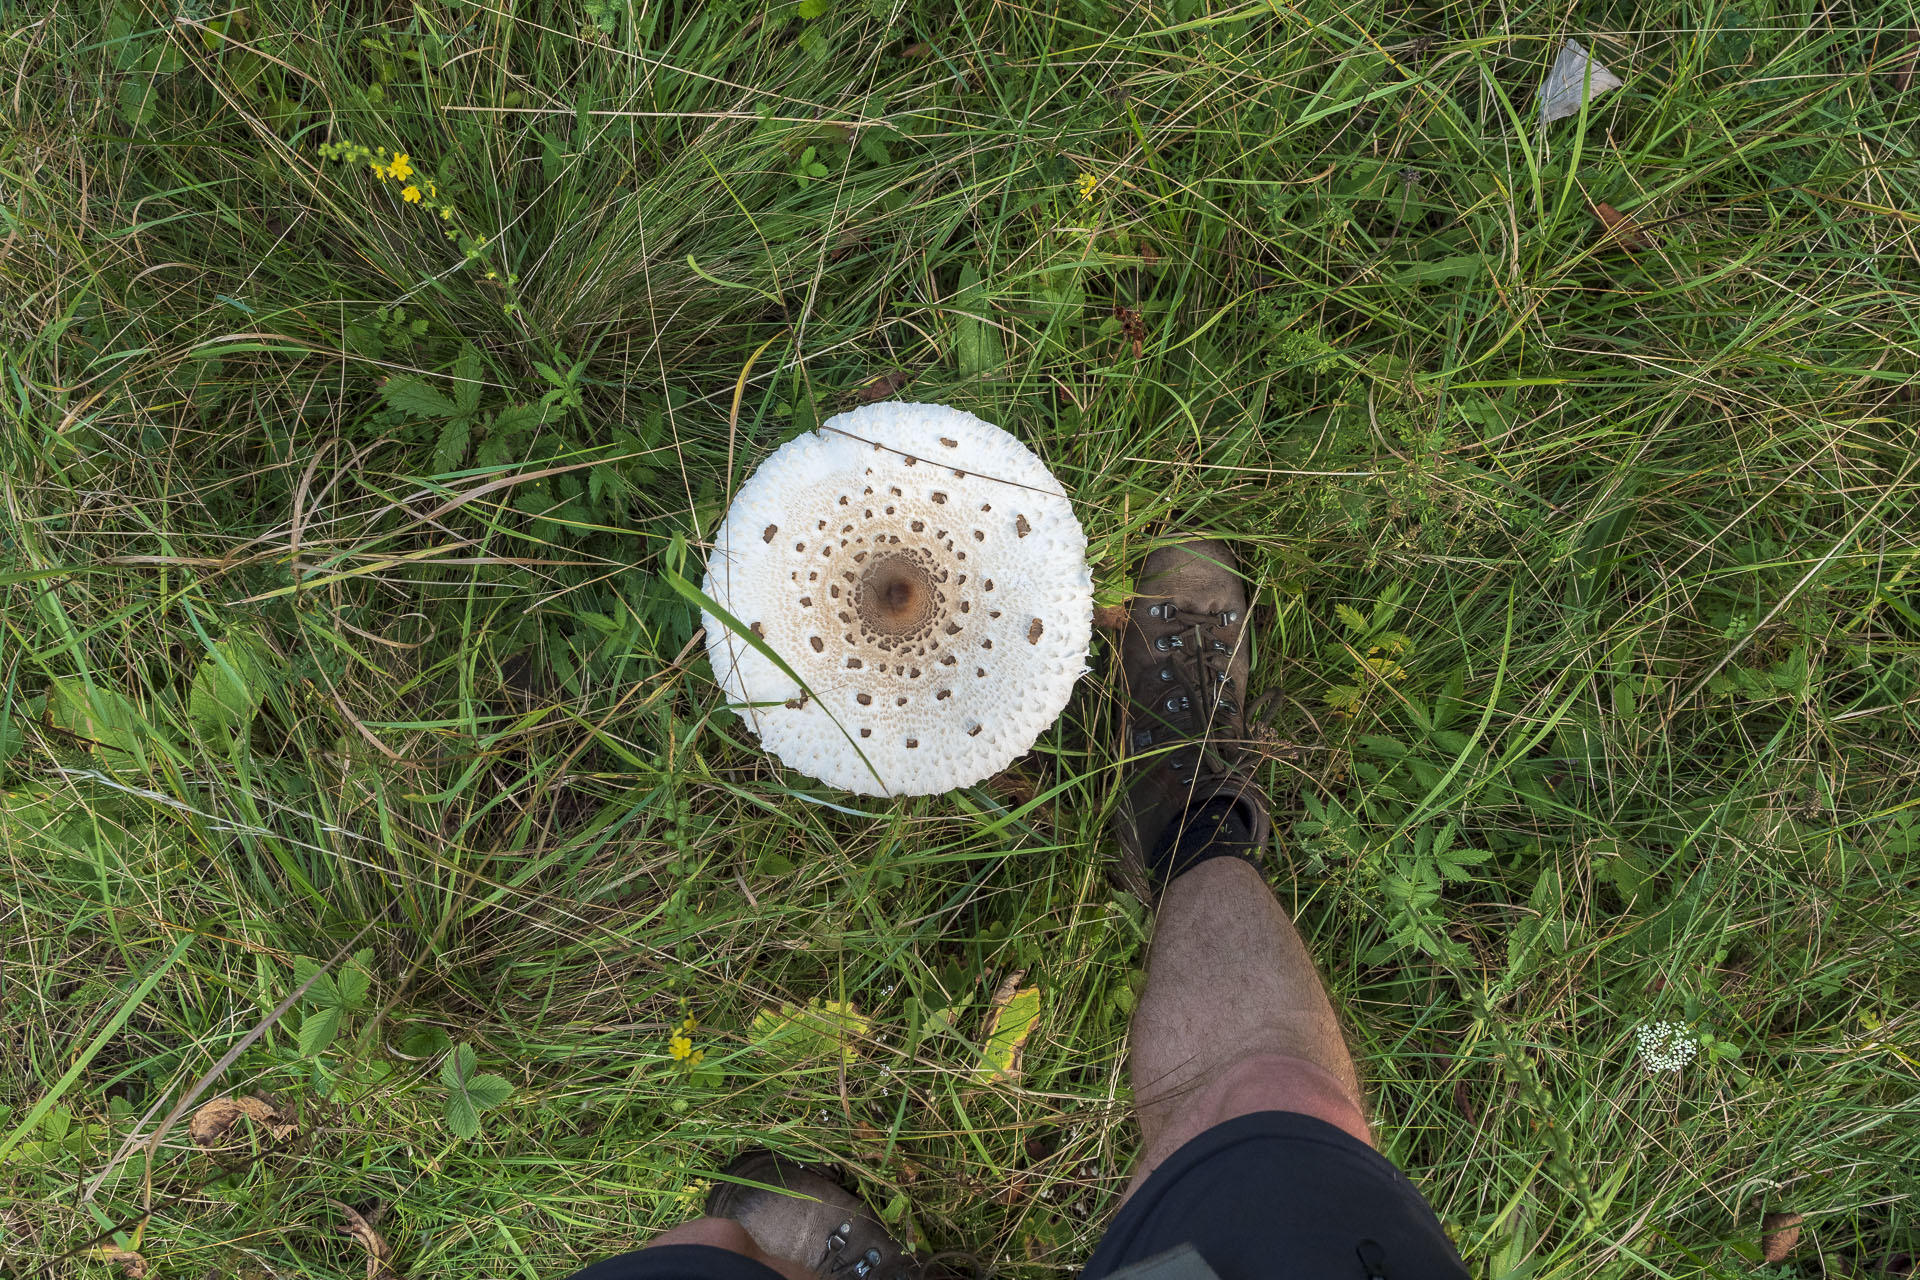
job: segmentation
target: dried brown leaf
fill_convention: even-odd
[[[1875,34],[1870,47],[1870,57],[1880,73],[1889,79],[1897,92],[1905,93],[1913,86],[1920,63],[1920,26],[1911,29],[1887,30]],[[1889,48],[1882,50],[1883,39]]]
[[[1038,1181],[1033,1174],[1025,1172],[1017,1172],[1007,1179],[999,1192],[994,1198],[995,1203],[1008,1207],[1015,1207],[1028,1198],[1032,1184]]]
[[[144,1280],[150,1266],[141,1254],[111,1246],[99,1246],[89,1251],[96,1260],[114,1265],[129,1280]]]
[[[843,232],[828,255],[829,262],[838,262],[857,250],[869,248],[869,241],[852,231]]]
[[[895,370],[874,376],[855,391],[854,398],[858,403],[866,404],[891,399],[912,382],[915,373],[905,370]]]
[[[389,1266],[392,1250],[386,1241],[368,1220],[350,1206],[336,1201],[328,1201],[346,1220],[345,1224],[334,1229],[339,1233],[354,1239],[366,1252],[367,1280],[381,1280],[382,1275],[398,1279],[399,1274]]]
[[[1128,607],[1116,604],[1097,607],[1094,611],[1093,622],[1097,626],[1113,630],[1123,630],[1130,616]]]
[[[1642,250],[1648,247],[1646,238],[1638,222],[1630,215],[1621,213],[1608,203],[1600,202],[1594,206],[1595,214],[1603,225],[1602,245],[1632,250]]]
[[[1138,310],[1116,303],[1112,310],[1113,318],[1119,322],[1122,336],[1129,342],[1135,359],[1140,359],[1143,355],[1145,341],[1148,335],[1144,318]]]
[[[271,1104],[254,1097],[230,1097],[210,1100],[196,1109],[188,1124],[189,1135],[202,1149],[232,1144],[229,1135],[243,1115],[262,1128],[275,1140],[283,1140],[295,1132],[297,1126],[281,1116]]]
[[[1473,1091],[1465,1079],[1456,1079],[1453,1085],[1452,1096],[1456,1111],[1472,1126],[1479,1128],[1480,1110],[1473,1097]]]
[[[862,1145],[857,1150],[858,1158],[878,1165],[882,1160],[885,1149],[886,1135],[873,1126],[863,1121],[856,1120],[854,1126],[855,1136]]]
[[[1788,1211],[1778,1211],[1765,1214],[1762,1220],[1761,1248],[1764,1261],[1769,1264],[1779,1263],[1787,1258],[1796,1246],[1800,1236],[1803,1217],[1800,1213]]]

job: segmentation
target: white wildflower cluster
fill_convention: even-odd
[[[1696,1057],[1698,1044],[1683,1024],[1667,1021],[1644,1025],[1637,1031],[1637,1048],[1644,1068],[1649,1072],[1678,1072]]]

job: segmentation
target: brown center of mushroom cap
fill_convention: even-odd
[[[916,634],[926,628],[936,608],[939,595],[928,568],[915,558],[900,553],[875,556],[865,567],[855,588],[855,604],[861,619],[869,631],[885,636],[903,636]]]

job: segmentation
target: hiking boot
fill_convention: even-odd
[[[763,1149],[752,1149],[733,1159],[720,1171],[724,1175],[764,1185],[756,1187],[721,1181],[709,1192],[705,1215],[738,1221],[763,1251],[835,1280],[914,1280],[921,1272],[912,1255],[891,1238],[867,1206],[831,1176]]]
[[[1263,847],[1271,831],[1265,798],[1255,782],[1244,720],[1251,661],[1245,635],[1247,596],[1231,550],[1218,540],[1198,540],[1155,549],[1143,564],[1118,654],[1125,684],[1121,731],[1123,794],[1116,820],[1123,884],[1135,892],[1154,883],[1152,859],[1171,824],[1188,811],[1217,799],[1229,802],[1252,849]]]

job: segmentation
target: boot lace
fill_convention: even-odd
[[[815,1273],[825,1280],[862,1280],[871,1273],[882,1257],[877,1249],[868,1249],[864,1254],[851,1252],[848,1248],[849,1237],[853,1229],[853,1222],[848,1219],[828,1234],[824,1258]]]
[[[1153,715],[1133,730],[1132,749],[1138,753],[1175,740],[1198,743],[1198,752],[1174,751],[1166,757],[1167,766],[1190,786],[1231,773],[1240,753],[1237,742],[1213,738],[1214,726],[1240,716],[1245,691],[1237,689],[1230,667],[1236,648],[1222,634],[1242,621],[1239,612],[1207,613],[1184,609],[1170,601],[1149,605],[1148,617],[1178,626],[1178,631],[1157,636],[1151,648],[1161,660],[1151,692]]]

